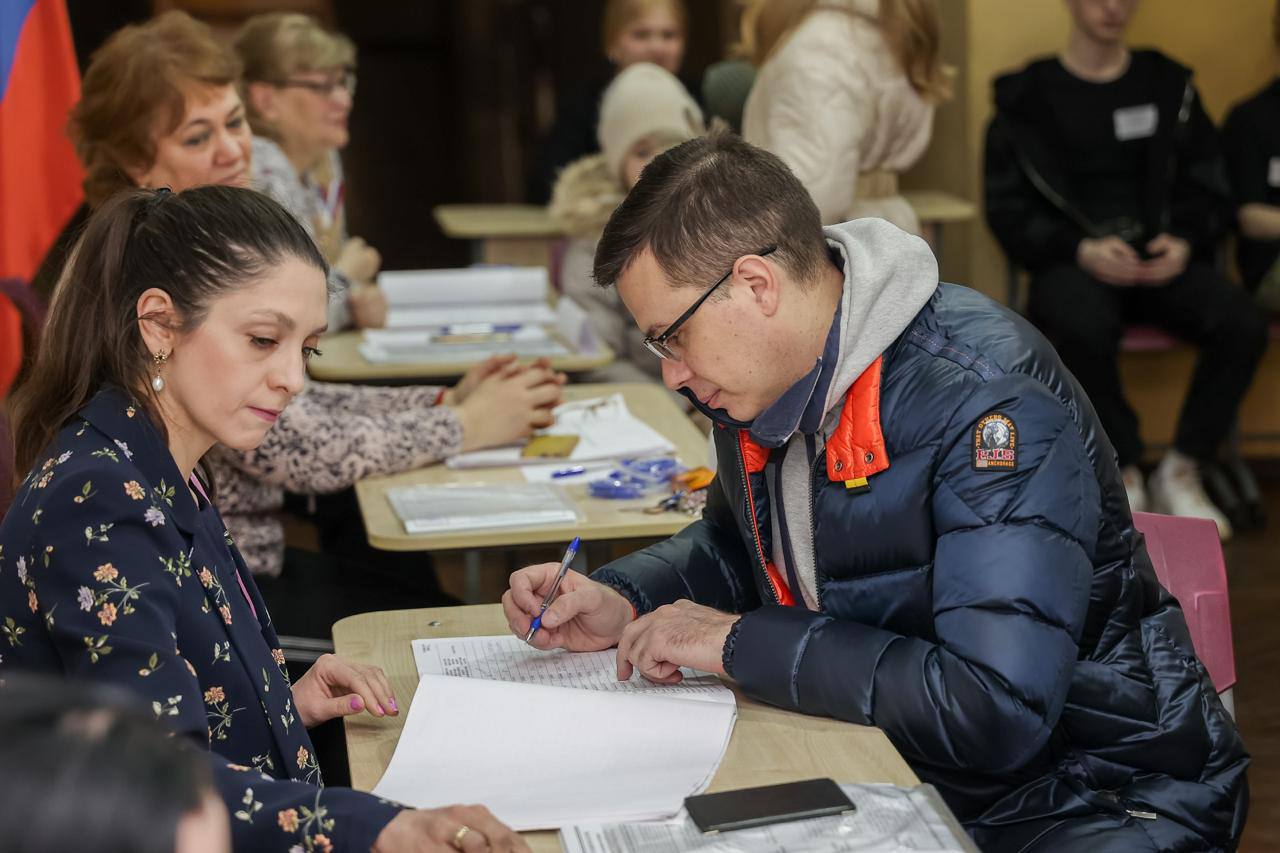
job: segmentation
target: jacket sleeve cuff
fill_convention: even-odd
[[[632,606],[634,619],[655,609],[654,605],[636,583],[625,574],[611,570],[606,567],[590,577],[591,579],[611,588],[623,596]]]
[[[734,678],[733,667],[733,658],[742,623],[742,618],[740,618],[733,623],[727,636],[726,637],[722,651],[722,665],[725,672],[730,678]]]
[[[838,620],[802,608],[768,605],[747,614],[740,621],[731,655],[731,675],[748,695],[779,707],[866,724],[872,720],[875,675],[884,650],[895,638],[887,631],[854,622]]]
[[[385,827],[395,816],[409,807],[362,792],[344,788],[325,788],[321,801],[327,805],[330,812],[339,817],[334,849],[360,851],[370,850]]]

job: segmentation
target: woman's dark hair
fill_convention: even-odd
[[[105,853],[173,853],[179,818],[200,809],[203,797],[215,791],[207,755],[184,738],[175,738],[149,717],[134,695],[100,685],[72,682],[48,676],[10,675],[0,686],[0,802],[0,848],[15,853],[59,853],[70,850]]]
[[[207,185],[174,194],[165,189],[124,191],[112,197],[91,215],[56,288],[33,369],[26,381],[14,392],[11,403],[17,478],[23,477],[60,430],[101,388],[113,386],[136,397],[166,441],[167,436],[148,377],[152,359],[138,328],[143,321],[165,322],[184,332],[201,324],[211,303],[222,294],[255,281],[288,258],[296,258],[328,275],[327,265],[310,237],[290,214],[266,196],[247,189]],[[163,289],[172,299],[177,315],[138,317],[139,295],[151,288]]]

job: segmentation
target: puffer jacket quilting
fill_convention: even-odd
[[[608,565],[593,577],[618,588],[643,612],[682,598],[744,614],[727,655],[731,673],[749,695],[789,709],[880,726],[922,778],[935,784],[969,828],[997,827],[1029,818],[1099,812],[1154,811],[1170,849],[1228,849],[1238,840],[1247,808],[1246,752],[1194,652],[1178,603],[1160,587],[1129,514],[1113,450],[1086,397],[1042,337],[1021,318],[967,288],[943,285],[883,358],[876,427],[883,435],[889,462],[860,489],[834,478],[821,454],[812,468],[814,535],[821,612],[781,605],[764,565],[771,550],[764,453],[728,427],[715,430],[720,470],[704,518],[673,538]],[[976,421],[993,411],[1006,415],[1018,427],[1018,467],[998,473],[974,470],[971,440]]]

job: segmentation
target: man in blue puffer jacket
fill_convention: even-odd
[[[936,262],[924,242],[873,218],[822,229],[815,206],[782,161],[727,134],[713,133],[657,157],[607,225],[594,261],[597,284],[614,285],[663,367],[664,380],[712,417],[719,468],[703,518],[670,539],[614,562],[589,579],[571,573],[532,642],[540,648],[618,649],[619,673],[671,681],[681,665],[724,673],[752,696],[787,709],[879,726],[924,780],[935,784],[984,850],[1230,850],[1239,840],[1247,808],[1247,753],[1195,655],[1179,605],[1158,583],[1128,510],[1113,451],[1088,400],[1046,341],[1025,321],[970,289],[938,283]],[[557,567],[547,563],[515,572],[503,604],[513,631],[524,636]]]

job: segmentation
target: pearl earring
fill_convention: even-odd
[[[165,382],[163,377],[161,371],[168,357],[165,352],[159,351],[153,357],[153,363],[155,367],[155,374],[151,382],[152,387],[155,392],[159,393],[163,391],[165,387]]]

